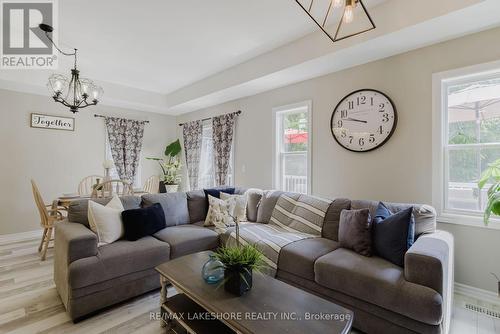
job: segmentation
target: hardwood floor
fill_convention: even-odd
[[[73,333],[71,334],[116,333],[126,334],[133,333],[163,333],[158,320],[150,320],[151,312],[157,312],[159,303],[159,291],[153,292],[110,308],[86,320],[73,324],[67,315],[55,288],[53,280],[53,250],[49,249],[46,261],[41,262],[37,250],[39,243],[38,238],[0,244],[0,333],[18,333],[22,334],[41,333]],[[454,314],[450,334],[479,334],[500,333],[500,320],[470,311],[463,307],[465,297],[456,295],[455,299]],[[175,289],[170,289],[168,294],[175,294]]]

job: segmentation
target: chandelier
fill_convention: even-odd
[[[302,3],[301,0],[295,0],[297,4],[301,7],[316,24],[330,39],[334,43],[341,40],[367,32],[376,28],[374,23],[362,0],[328,0],[328,4],[315,4],[315,0],[310,0],[308,7]],[[339,34],[344,24],[349,24],[353,23],[357,11],[362,11],[367,18],[370,25],[368,28],[340,37]],[[327,31],[328,20],[335,9],[339,10],[343,9],[342,16],[337,26],[336,31],[334,36]],[[323,14],[318,15],[319,11]]]
[[[90,79],[80,78],[80,73],[77,67],[77,51],[76,47],[72,53],[67,53],[58,48],[52,39],[49,35],[53,30],[51,26],[44,24],[40,24],[39,27],[45,34],[48,40],[52,43],[59,53],[66,56],[74,56],[74,67],[71,71],[71,77],[69,78],[61,74],[52,74],[49,78],[47,85],[47,87],[52,95],[54,101],[58,102],[69,108],[71,112],[76,113],[80,109],[97,104],[103,93],[102,87],[95,85]]]

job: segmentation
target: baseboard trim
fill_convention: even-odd
[[[465,295],[463,296],[474,298],[481,301],[493,304],[500,305],[500,298],[494,292],[474,287],[460,283],[455,282],[454,287],[454,291],[456,294]]]
[[[42,235],[42,231],[43,230],[40,229],[36,230],[24,232],[9,234],[0,235],[0,244],[9,243],[27,240],[38,238],[41,240]]]

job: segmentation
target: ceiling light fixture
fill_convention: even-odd
[[[52,39],[49,34],[53,32],[53,27],[45,24],[40,24],[39,27],[44,32],[48,39],[61,54],[67,56],[74,56],[74,67],[71,71],[71,78],[69,79],[63,75],[59,74],[54,74],[50,76],[47,85],[49,91],[52,95],[54,101],[58,102],[69,108],[71,112],[76,113],[80,109],[97,104],[103,93],[102,87],[95,85],[90,79],[80,78],[80,73],[77,67],[77,49],[74,49],[74,53],[67,53],[58,48]]]
[[[362,0],[330,0],[325,14],[321,16],[320,21],[322,18],[322,24],[313,16],[313,10],[314,0],[310,1],[308,8],[303,5],[300,0],[294,0],[303,10],[330,39],[334,43],[338,41],[352,37],[376,29],[375,23],[374,22],[366,8]],[[345,36],[339,37],[339,33],[343,24],[351,24],[355,18],[355,12],[359,3],[370,24],[370,27],[362,30]],[[333,36],[326,30],[329,17],[333,11],[332,9],[339,9],[344,7],[342,17],[338,23],[335,35]]]

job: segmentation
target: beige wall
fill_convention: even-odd
[[[272,127],[272,108],[305,100],[313,100],[312,190],[315,195],[332,197],[341,196],[389,201],[432,203],[432,74],[438,72],[496,60],[500,60],[500,29],[494,29],[353,68],[289,86],[178,117],[178,121],[194,120],[207,116],[240,110],[244,113],[239,117],[236,135],[235,164],[235,181],[240,186],[271,188],[273,148]],[[332,137],[329,125],[332,110],[341,98],[350,92],[362,88],[373,88],[385,92],[394,100],[399,116],[399,122],[396,132],[387,144],[378,150],[360,154],[352,153],[341,148]],[[456,239],[456,281],[481,288],[496,291],[496,283],[489,273],[494,271],[500,274],[500,231],[441,224],[440,228],[453,232]]]
[[[2,154],[0,164],[0,234],[14,233],[34,230],[39,228],[39,221],[31,192],[30,177],[36,181],[44,199],[47,203],[63,193],[76,192],[78,183],[83,177],[93,174],[103,174],[102,164],[105,157],[105,128],[103,119],[93,117],[94,113],[137,119],[146,119],[151,122],[145,126],[142,155],[142,180],[159,171],[154,162],[144,160],[148,156],[162,156],[166,143],[176,138],[176,126],[174,117],[104,106],[88,107],[74,116],[76,129],[74,132],[29,128],[30,112],[67,116],[72,116],[68,109],[51,101],[50,96],[46,97],[0,90],[0,139]]]

